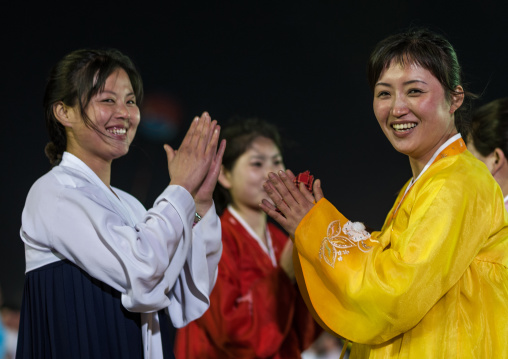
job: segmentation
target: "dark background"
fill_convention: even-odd
[[[129,154],[113,164],[112,184],[136,195],[148,207],[169,181],[162,144],[164,140],[176,147],[192,117],[206,110],[223,125],[231,115],[256,115],[277,124],[286,140],[285,162],[295,173],[308,169],[322,181],[325,194],[349,219],[363,221],[370,227],[379,228],[399,189],[411,175],[407,158],[394,151],[380,130],[372,110],[372,98],[365,76],[366,61],[374,45],[385,36],[412,26],[425,26],[446,36],[455,47],[464,70],[466,88],[482,95],[476,106],[507,94],[508,34],[502,2],[485,0],[476,2],[386,1],[236,1],[215,2],[179,1],[126,3],[78,2],[63,4],[45,3],[40,5],[4,3],[1,17],[3,118],[0,144],[3,168],[1,176],[2,199],[1,203],[0,280],[6,302],[20,303],[24,277],[24,255],[19,233],[21,214],[27,192],[34,181],[51,168],[43,152],[47,140],[41,105],[46,78],[51,66],[67,53],[78,48],[118,48],[133,59],[143,76],[147,97],[163,110],[152,110],[167,131],[156,131],[141,127]],[[151,124],[147,109],[142,114],[142,123]],[[166,134],[164,139],[156,138],[158,133]]]

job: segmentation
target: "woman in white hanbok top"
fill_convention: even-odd
[[[222,249],[220,223],[211,197],[217,180],[225,142],[217,148],[220,129],[207,113],[195,118],[178,151],[165,144],[171,181],[148,211],[131,195],[110,185],[112,161],[127,153],[140,121],[139,103],[143,93],[141,78],[130,59],[116,50],[77,50],[64,57],[53,69],[48,80],[44,100],[46,123],[51,141],[45,150],[54,168],[32,185],[22,215],[21,237],[25,245],[26,259],[26,275],[17,352],[17,358],[173,358],[169,319],[178,328],[203,315],[209,305],[209,295],[214,285]]]

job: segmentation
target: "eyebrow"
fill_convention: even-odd
[[[280,154],[278,154],[271,156],[266,156],[262,154],[255,154],[251,156],[250,155],[250,159],[264,159],[268,158],[275,159],[280,157],[281,158],[282,158],[282,154],[278,153]]]
[[[403,83],[404,86],[415,83],[422,83],[426,85],[428,84],[424,81],[420,80],[411,80]],[[377,82],[375,86],[381,86],[392,87],[392,85],[387,83],[381,82]]]
[[[103,93],[107,93],[115,95],[117,95],[117,93],[113,91],[108,90],[104,90],[104,91],[101,92]],[[126,96],[135,96],[134,92],[129,92],[131,93],[126,94]]]

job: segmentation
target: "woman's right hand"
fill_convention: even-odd
[[[269,179],[262,185],[270,198],[271,202],[265,199],[259,204],[261,209],[281,225],[291,237],[294,241],[295,232],[300,222],[316,203],[324,197],[319,178],[313,183],[313,194],[308,190],[302,182],[299,188],[295,186],[293,181],[295,177],[293,173],[288,169],[285,171],[279,171],[278,174],[272,173],[267,174]]]
[[[183,187],[194,197],[206,177],[208,173],[212,162],[216,154],[219,135],[219,129],[215,120],[211,121],[210,115],[205,111],[200,117],[195,117],[191,125],[178,150],[173,150],[168,144],[164,145],[167,154],[168,164],[168,169],[170,177],[170,185],[179,185]]]

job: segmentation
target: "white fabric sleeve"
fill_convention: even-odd
[[[177,285],[185,287],[187,281],[192,281],[193,277],[189,279],[185,269],[186,259],[192,251],[193,235],[192,226],[195,209],[193,198],[182,186],[168,186],[156,201],[154,207],[144,213],[134,226],[117,212],[102,191],[97,191],[94,185],[77,187],[63,186],[45,175],[44,180],[36,182],[29,194],[22,217],[22,238],[26,245],[42,251],[52,251],[69,260],[85,270],[93,277],[99,279],[122,293],[122,303],[128,310],[138,312],[152,312],[170,306],[169,293],[177,281],[182,281]],[[199,278],[197,287],[205,293],[191,292],[201,299],[208,289],[203,287]],[[220,243],[220,225],[218,236],[216,230],[210,232]],[[206,262],[206,255],[201,258]],[[202,242],[195,237],[196,242]]]
[[[187,256],[185,265],[170,294],[171,303],[168,309],[174,326],[179,328],[200,317],[209,308],[209,296],[217,279],[218,271],[218,265],[222,252],[221,229],[220,220],[216,213],[215,206],[212,206],[197,224],[193,227],[192,246]]]

